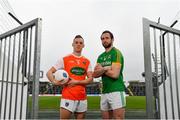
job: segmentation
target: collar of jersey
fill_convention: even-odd
[[[105,50],[105,54],[111,53],[109,52],[111,51],[115,48],[113,46],[110,51],[106,52]]]
[[[71,55],[72,55],[77,58],[80,58],[84,56],[80,55],[82,56],[77,56],[72,53]]]

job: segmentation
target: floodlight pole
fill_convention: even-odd
[[[16,17],[10,12],[7,13],[17,22],[21,25],[23,25],[23,23]]]

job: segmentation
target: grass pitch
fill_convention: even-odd
[[[58,96],[40,96],[39,99],[39,107],[40,111],[47,110],[55,110],[55,111],[59,110],[60,102],[60,97]],[[126,110],[141,110],[145,111],[146,107],[145,98],[145,96],[127,96],[126,99]],[[88,110],[94,111],[99,110],[100,110],[100,96],[89,96],[87,97],[88,103]],[[31,100],[30,98],[30,102],[31,104]]]

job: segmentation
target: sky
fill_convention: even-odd
[[[78,34],[82,35],[85,41],[85,47],[83,50],[83,55],[90,59],[91,63],[94,68],[98,55],[105,51],[102,46],[100,38],[101,33],[105,30],[109,30],[113,33],[115,38],[114,42],[114,46],[120,50],[124,56],[125,63],[124,70],[124,81],[137,80],[144,80],[141,74],[144,70],[143,43],[142,18],[144,17],[156,22],[160,16],[160,23],[165,25],[170,26],[177,17],[180,21],[179,11],[180,11],[180,0],[9,0],[9,2],[19,20],[24,23],[28,22],[36,18],[42,18],[42,26],[41,65],[40,65],[45,74],[49,68],[56,63],[57,59],[66,55],[67,54],[72,53],[72,41],[74,37]]]

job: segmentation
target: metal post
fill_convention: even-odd
[[[160,48],[161,62],[161,70],[162,76],[161,74],[161,79],[163,83],[163,88],[164,92],[163,90],[164,95],[163,93],[164,97],[164,101],[165,111],[165,116],[167,120],[167,105],[166,90],[166,86],[165,79],[166,81],[165,68],[164,70],[165,66],[165,57],[164,52],[165,54],[164,50],[163,41],[162,34],[162,30],[160,30]]]
[[[157,60],[158,62],[157,54],[157,50],[156,35],[156,30],[157,29],[153,28],[153,31],[154,35],[153,33],[154,37],[154,54],[155,52],[154,60],[155,66],[154,64],[155,68],[155,76],[153,77],[155,81],[154,81],[156,86],[154,86],[154,90],[155,90],[154,94],[155,98],[155,108],[156,106],[155,114],[155,118],[158,119],[160,118],[160,109],[159,94],[159,88],[158,73],[158,64]]]
[[[0,113],[1,113],[2,107],[3,95],[4,91],[3,87],[4,89],[4,81],[5,83],[4,78],[5,74],[4,76],[5,72],[5,62],[6,64],[5,60],[6,54],[5,55],[6,51],[7,38],[5,38],[5,39],[4,43],[5,41],[4,45],[4,49],[3,53],[4,51],[3,60],[2,74],[2,79],[1,88],[1,92],[0,105]],[[2,114],[0,114],[0,119],[4,118],[3,117]]]
[[[153,91],[152,76],[151,60],[151,54],[150,50],[151,52],[150,43],[150,36],[149,23],[147,19],[143,18],[143,36],[144,52],[144,57],[145,73],[146,89],[146,110],[147,118],[149,119],[153,119],[154,117],[153,110],[154,106],[153,101]]]
[[[177,102],[178,116],[180,119],[180,106],[179,99],[180,101],[179,96],[179,91],[178,87],[179,89],[178,84],[177,70],[177,65],[176,54],[177,56],[176,51],[176,46],[175,39],[176,41],[174,33],[173,35],[173,40],[174,54],[174,65],[175,69],[174,67],[175,71],[175,76],[176,90],[176,94]]]
[[[18,49],[18,54],[17,67],[17,74],[16,78],[17,76],[16,83],[16,91],[15,95],[16,93],[15,97],[15,101],[14,114],[14,119],[16,119],[17,115],[17,102],[19,87],[18,86],[19,80],[19,76],[20,66],[20,61],[19,63],[20,59],[21,46],[20,48],[21,44],[21,31],[19,32],[19,36]]]
[[[10,95],[11,96],[10,99],[10,103],[9,114],[9,118],[7,119],[11,119],[12,103],[12,96],[13,92],[12,94],[13,90],[13,86],[14,74],[14,65],[15,51],[15,46],[16,38],[16,34],[14,34],[13,48],[13,54],[12,63],[13,61],[12,68],[12,72],[11,70],[12,73],[11,78],[11,82]]]
[[[173,120],[175,118],[174,113],[174,104],[173,100],[174,102],[173,93],[173,86],[172,81],[171,68],[171,63],[170,50],[170,44],[169,33],[167,33],[167,43],[168,57],[168,61],[169,71],[170,77],[169,75],[170,81],[170,85],[171,99],[172,112]]]
[[[34,65],[33,72],[34,70],[33,83],[34,83],[33,86],[32,101],[33,101],[32,104],[33,102],[32,107],[32,117],[33,119],[37,119],[38,117],[38,112],[39,106],[38,102],[39,98],[39,83],[40,73],[39,75],[40,71],[40,54],[41,48],[40,50],[41,46],[41,20],[40,17],[36,23],[36,28],[35,33],[36,31],[35,38],[35,46],[34,51],[35,49],[34,53],[35,51],[34,58]]]
[[[30,29],[30,39],[29,43],[30,41],[29,45],[30,43],[29,48],[29,58],[28,71],[28,82],[27,86],[28,84],[27,90],[28,88],[27,95],[27,101],[26,108],[27,112],[26,110],[26,115],[30,114],[29,113],[29,91],[30,93],[29,88],[30,84],[31,80],[30,82],[31,76],[31,57],[32,43],[32,26]]]

